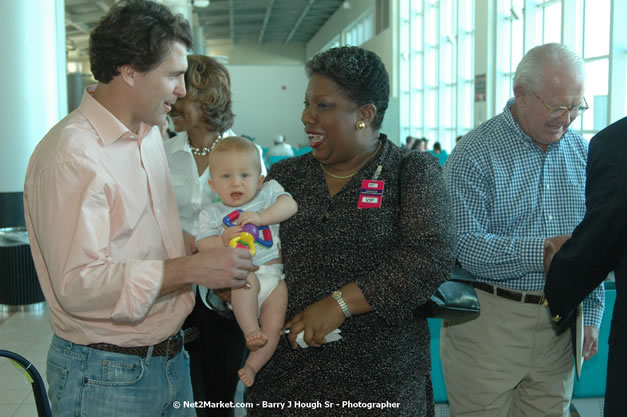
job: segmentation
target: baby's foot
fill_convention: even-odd
[[[260,329],[258,329],[246,335],[246,344],[249,350],[253,352],[264,346],[267,342],[268,338]]]
[[[240,379],[244,384],[247,387],[251,387],[253,384],[255,379],[256,373],[256,372],[251,366],[246,364],[245,366],[238,371],[238,376],[239,374]]]

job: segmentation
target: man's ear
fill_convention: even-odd
[[[360,111],[360,119],[366,122],[368,124],[366,125],[371,125],[376,115],[377,111],[377,110],[374,104],[373,105],[372,103],[361,106]]]
[[[119,71],[121,76],[124,81],[129,87],[133,87],[136,81],[136,79],[138,75],[138,71],[131,66],[129,65],[123,65],[119,67]]]
[[[514,94],[516,102],[520,107],[525,107],[526,103],[528,99],[528,89],[522,85],[518,84],[514,86]]]

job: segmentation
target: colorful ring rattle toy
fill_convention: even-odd
[[[249,223],[243,226],[242,233],[230,240],[229,245],[231,247],[237,247],[249,249],[252,256],[255,256],[256,250],[254,244],[256,242],[266,247],[270,248],[273,244],[272,233],[268,226],[262,226],[258,227],[253,224]],[[236,225],[234,222],[238,219],[242,210],[238,209],[225,216],[223,219],[223,223],[225,227],[232,227]]]

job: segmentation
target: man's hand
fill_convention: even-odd
[[[545,273],[548,273],[553,256],[559,251],[561,247],[571,236],[570,234],[566,235],[561,235],[548,238],[544,239],[544,265]]]
[[[591,359],[598,351],[598,346],[599,328],[592,326],[584,326],[584,336],[583,355],[584,361]]]
[[[236,248],[215,248],[211,247],[192,255],[166,260],[164,264],[164,277],[159,295],[163,296],[190,284],[198,284],[212,289],[229,287],[238,288],[246,286],[248,274],[256,269],[252,263],[252,256],[248,250]]]

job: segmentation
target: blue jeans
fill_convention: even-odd
[[[195,408],[185,408],[184,401],[193,403],[193,398],[190,375],[189,357],[185,349],[169,360],[162,356],[152,356],[152,350],[144,357],[103,351],[72,343],[54,335],[48,354],[46,377],[49,385],[48,394],[50,400],[52,412],[55,417],[145,417],[196,417]]]

